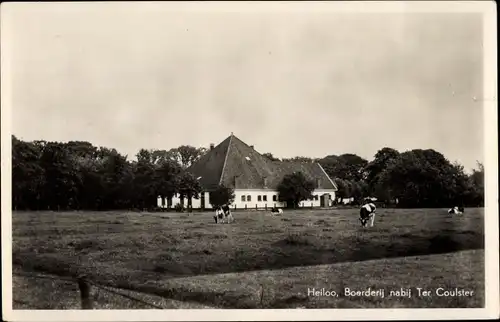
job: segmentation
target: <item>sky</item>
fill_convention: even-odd
[[[114,148],[132,158],[141,149],[168,149],[187,144],[198,147],[220,143],[232,133],[261,153],[271,152],[278,157],[306,156],[316,157],[354,153],[370,161],[382,147],[391,147],[401,152],[413,149],[434,149],[469,169],[476,167],[476,160],[483,161],[483,107],[480,98],[483,94],[482,20],[478,13],[387,13],[252,11],[210,10],[184,11],[169,7],[168,3],[119,5],[115,3],[87,5],[62,3],[12,6],[2,13],[2,27],[9,40],[2,47],[8,55],[13,134],[22,140],[88,141],[95,145]]]

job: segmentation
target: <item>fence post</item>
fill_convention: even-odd
[[[263,308],[264,308],[263,299],[264,301],[264,286],[263,284],[259,285],[261,286],[260,299],[260,307]]]
[[[79,278],[78,276],[78,284],[80,292],[81,298],[81,303],[82,309],[92,309],[92,302],[90,298],[90,286],[87,281],[86,282],[84,276],[80,276]]]
[[[247,204],[245,204],[245,211],[247,208]]]
[[[258,208],[256,203],[255,206],[256,211]]]
[[[267,202],[265,205],[265,209],[267,212]]]
[[[311,210],[313,207],[313,202],[311,202]]]

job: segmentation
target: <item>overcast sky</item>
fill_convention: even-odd
[[[483,126],[482,103],[473,97],[482,97],[482,16],[475,14],[330,13],[302,14],[297,13],[177,12],[165,5],[90,5],[54,3],[49,5],[11,7],[5,23],[9,37],[8,47],[13,114],[13,134],[24,140],[81,140],[113,148],[132,157],[140,148],[167,149],[185,144],[208,147],[211,142],[217,144],[233,133],[262,153],[270,152],[279,157],[303,156],[320,157],[332,154],[355,153],[371,161],[378,149],[387,146],[402,151],[418,148],[433,148],[470,169],[483,159]]]

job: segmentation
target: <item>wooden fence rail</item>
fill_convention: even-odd
[[[100,285],[90,280],[84,275],[80,275],[75,278],[67,278],[61,277],[57,278],[46,276],[41,276],[33,274],[19,273],[14,273],[14,275],[22,276],[40,279],[48,279],[60,281],[63,281],[67,283],[76,283],[78,286],[80,295],[81,309],[88,310],[94,309],[94,304],[92,299],[91,294],[92,287],[102,290],[145,305],[158,309],[164,309],[164,308],[155,304],[144,301],[126,294],[121,293]]]

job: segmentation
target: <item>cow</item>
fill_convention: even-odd
[[[361,223],[362,227],[366,227],[369,220],[371,219],[370,227],[373,227],[375,218],[376,207],[374,203],[372,203],[370,199],[369,201],[365,202],[361,208],[360,211],[360,215],[359,219]]]
[[[283,210],[280,208],[274,207],[271,209],[271,213],[276,214],[283,214]]]
[[[229,208],[229,206],[225,205],[221,207],[217,207],[215,213],[214,217],[215,223],[219,223],[219,221],[222,223],[229,223],[234,222],[234,218]]]
[[[456,206],[448,210],[448,214],[453,215],[460,215],[464,213],[464,207],[458,207]]]

